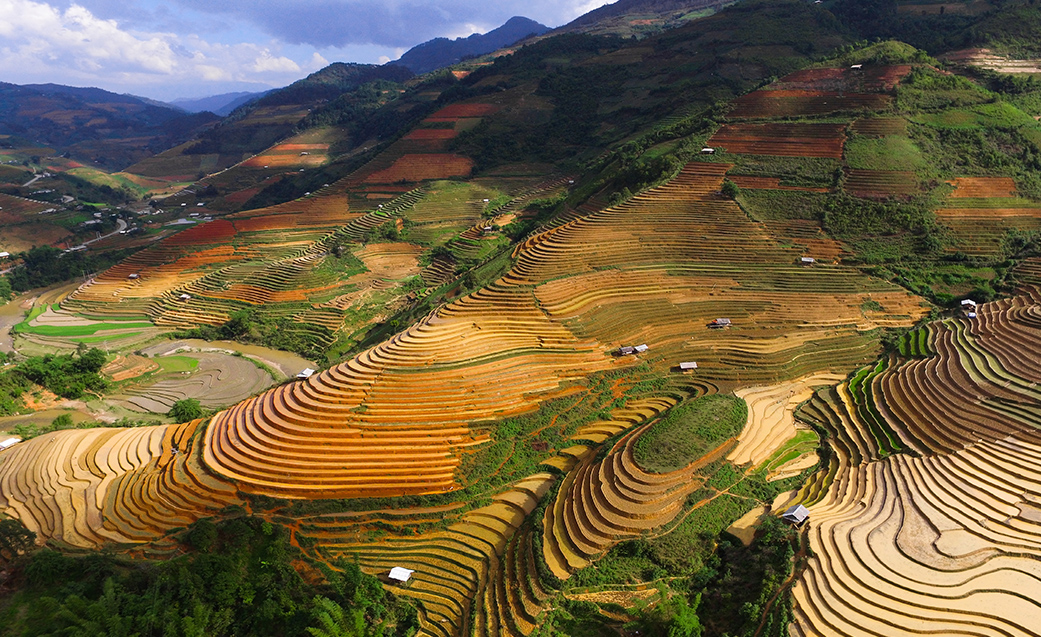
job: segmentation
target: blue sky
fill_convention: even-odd
[[[283,86],[335,61],[377,63],[395,59],[411,46],[435,37],[460,37],[489,31],[517,14],[557,27],[607,2],[603,0],[319,0],[0,0],[0,80],[19,84],[51,82],[76,86],[92,86],[165,100]]]

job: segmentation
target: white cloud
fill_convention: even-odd
[[[257,72],[299,73],[301,69],[297,63],[284,56],[275,57],[265,50],[261,54],[256,60],[252,68]]]
[[[317,51],[298,62],[283,54],[277,42],[224,44],[209,42],[197,36],[160,32],[147,32],[124,29],[117,21],[102,19],[77,3],[64,10],[36,0],[0,0],[0,77],[6,81],[100,85],[111,90],[148,93],[150,88],[173,85],[192,86],[205,93],[205,84],[218,82],[259,83],[276,86],[291,82],[303,75],[302,66],[317,69],[328,63]]]

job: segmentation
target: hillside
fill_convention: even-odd
[[[104,168],[117,170],[189,139],[216,120],[212,115],[187,115],[177,109],[159,106],[132,96],[116,94],[94,88],[77,88],[48,84],[20,86],[0,82],[0,135],[15,135],[38,145],[54,147],[56,155],[66,153],[75,158]]]
[[[243,113],[243,122],[279,105],[312,110],[272,145],[161,203],[182,214],[184,227],[79,284],[40,293],[13,337],[22,350],[74,352],[100,332],[114,358],[107,369],[114,387],[90,402],[161,403],[203,380],[183,358],[210,355],[207,380],[248,354],[274,379],[277,350],[297,352],[316,372],[283,371],[284,380],[195,390],[214,410],[188,421],[55,429],[0,451],[0,510],[54,547],[91,561],[62,563],[51,550],[10,561],[26,582],[0,613],[14,631],[58,632],[109,607],[134,621],[153,621],[155,601],[193,590],[193,627],[211,634],[263,635],[257,613],[286,634],[312,634],[349,621],[396,635],[806,635],[1034,635],[1041,621],[1035,562],[1041,542],[1041,122],[1041,83],[968,67],[943,66],[927,51],[899,41],[865,42],[850,14],[799,0],[746,1],[639,39],[581,33],[550,35],[463,73],[368,81],[321,103],[294,102],[352,82],[359,69],[341,67]],[[809,518],[797,527],[781,521],[782,513],[801,504]],[[216,581],[213,600],[198,590],[215,572],[238,573]],[[992,38],[968,28],[951,48]],[[1003,14],[999,7],[969,17],[992,24]],[[390,577],[394,567],[410,570],[407,583]],[[170,635],[189,631],[167,616]],[[305,598],[300,581],[321,589]],[[228,563],[208,551],[224,546]]]
[[[521,17],[513,17],[501,26],[484,34],[474,34],[465,38],[457,38],[453,40],[446,38],[437,38],[417,45],[406,52],[392,64],[406,67],[414,73],[422,74],[455,64],[468,57],[474,57],[495,51],[513,44],[526,37],[545,33],[549,28],[535,21]]]
[[[678,26],[685,22],[709,15],[714,11],[732,2],[726,0],[619,0],[595,9],[556,29],[555,32],[571,32],[597,34],[608,34],[628,37],[633,35],[642,36]]]

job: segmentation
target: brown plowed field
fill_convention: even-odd
[[[949,182],[955,187],[955,191],[951,194],[951,198],[1007,198],[1014,197],[1016,192],[1016,186],[1013,178],[1003,177],[961,177]]]
[[[842,159],[845,124],[728,124],[720,128],[708,142],[708,146],[724,148],[727,152],[734,153],[797,157],[820,157]]]
[[[394,183],[402,181],[413,182],[428,180],[435,180],[469,176],[473,167],[473,162],[469,158],[459,155],[440,153],[428,154],[406,154],[395,160],[392,165],[385,169],[374,172],[367,176],[364,181],[368,183]]]

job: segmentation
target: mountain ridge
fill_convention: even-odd
[[[511,45],[531,35],[540,35],[550,31],[549,27],[524,17],[514,16],[501,26],[484,34],[474,34],[468,37],[451,40],[443,37],[435,38],[415,46],[396,60],[387,64],[406,67],[418,75],[458,63],[468,57],[486,54]]]

